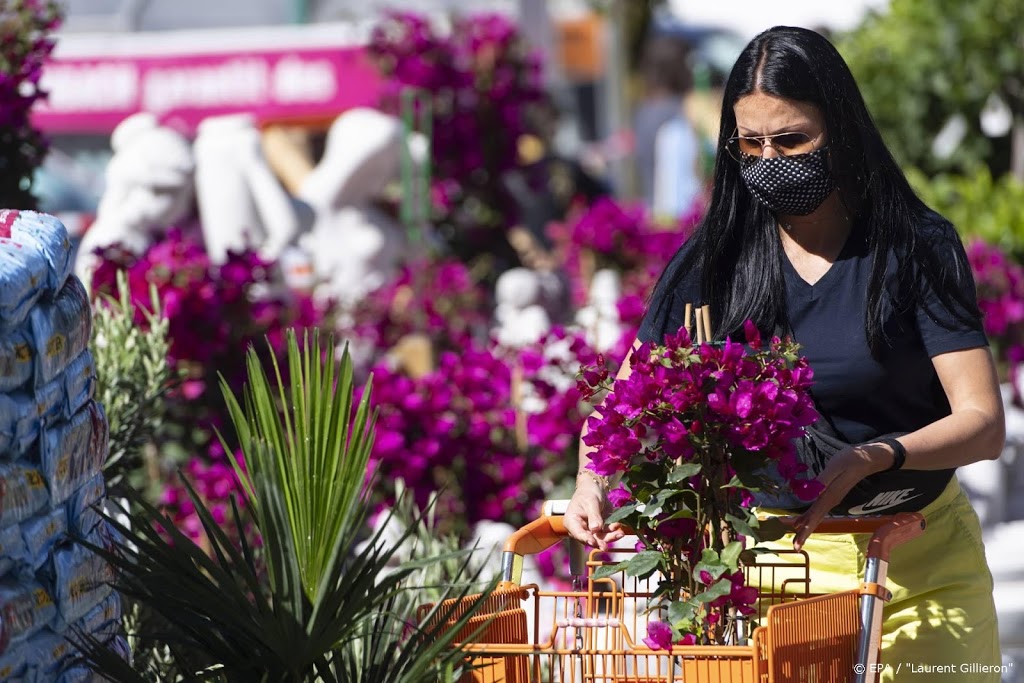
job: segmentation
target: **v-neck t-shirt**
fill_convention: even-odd
[[[987,340],[980,324],[964,323],[945,311],[934,292],[925,286],[922,299],[915,307],[885,305],[884,330],[889,340],[876,360],[871,354],[865,328],[868,286],[871,278],[872,257],[862,230],[855,226],[841,251],[829,269],[813,285],[802,279],[786,255],[782,255],[786,294],[786,312],[793,336],[814,372],[812,392],[820,410],[828,415],[837,433],[849,443],[863,443],[887,434],[912,432],[950,414],[950,407],[930,358],[948,352],[986,346]],[[641,342],[660,341],[668,334],[675,333],[682,324],[686,302],[701,306],[699,272],[686,273],[676,291],[663,293],[668,299],[663,307],[653,300],[637,334]],[[946,256],[967,264],[963,246],[953,227],[944,222],[927,224],[918,237],[921,247],[945,251]],[[895,257],[891,255],[886,277],[886,291],[895,292]],[[958,283],[971,298],[975,296],[973,279]],[[673,261],[680,263],[682,254]]]

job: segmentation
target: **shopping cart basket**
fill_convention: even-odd
[[[870,533],[864,580],[846,592],[813,595],[806,552],[775,550],[772,557],[760,556],[746,567],[748,584],[760,586],[760,625],[741,641],[731,645],[675,646],[670,652],[650,650],[641,640],[646,628],[645,604],[655,588],[652,581],[627,577],[593,578],[595,569],[633,551],[614,549],[603,557],[596,551],[575,559],[573,590],[544,590],[534,584],[521,585],[524,556],[541,552],[568,537],[561,515],[545,515],[514,533],[505,544],[502,560],[502,582],[456,637],[473,666],[459,683],[835,683],[875,681],[880,670],[881,602],[892,598],[885,585],[890,549],[923,533],[925,522],[919,513],[904,513],[893,516],[830,518],[821,523],[815,533]],[[456,624],[478,597],[421,607],[421,619],[445,617],[447,624]],[[790,525],[796,518],[781,518]]]

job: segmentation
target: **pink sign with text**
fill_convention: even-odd
[[[56,58],[44,68],[42,87],[49,92],[48,101],[38,104],[33,114],[34,125],[49,133],[108,133],[128,115],[145,110],[157,115],[164,123],[192,132],[201,120],[209,116],[245,112],[253,113],[258,121],[329,118],[355,106],[375,106],[378,102],[383,82],[360,45],[336,48],[284,49],[200,54]]]

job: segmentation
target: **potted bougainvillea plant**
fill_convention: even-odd
[[[778,536],[778,526],[759,521],[754,509],[758,493],[778,494],[784,489],[806,501],[819,494],[821,484],[805,476],[806,469],[797,458],[794,441],[818,417],[809,391],[814,374],[795,343],[777,338],[764,345],[754,324],[746,323],[746,343],[733,342],[694,344],[684,328],[660,344],[646,343],[637,347],[630,356],[632,374],[613,383],[602,359],[581,371],[580,387],[587,398],[604,401],[588,420],[587,445],[594,448],[589,466],[597,475],[620,479],[608,497],[614,509],[607,521],[623,523],[639,537],[637,553],[624,562],[598,568],[595,579],[623,572],[644,579],[660,573],[660,580],[650,602],[653,613],[643,642],[657,651],[677,645],[736,643],[737,622],[753,613],[759,591],[744,582],[745,547]]]

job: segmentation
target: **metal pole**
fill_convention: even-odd
[[[400,204],[400,219],[406,228],[411,244],[419,244],[428,238],[428,225],[431,215],[431,202],[430,197],[432,130],[433,126],[431,94],[412,88],[404,88],[400,96],[400,110],[403,134],[400,159],[401,163],[400,172],[402,190]],[[410,135],[416,131],[427,139],[426,157],[421,165],[414,164],[410,147]]]
[[[861,630],[858,647],[858,660],[855,672],[855,683],[870,683],[877,680],[880,647],[879,634],[882,618],[882,608],[881,601],[876,595],[863,595],[861,601]],[[886,579],[888,563],[876,557],[868,557],[865,570],[865,583],[883,585]]]
[[[309,10],[310,0],[293,0],[292,5],[292,19],[294,24],[305,24],[309,22]]]

